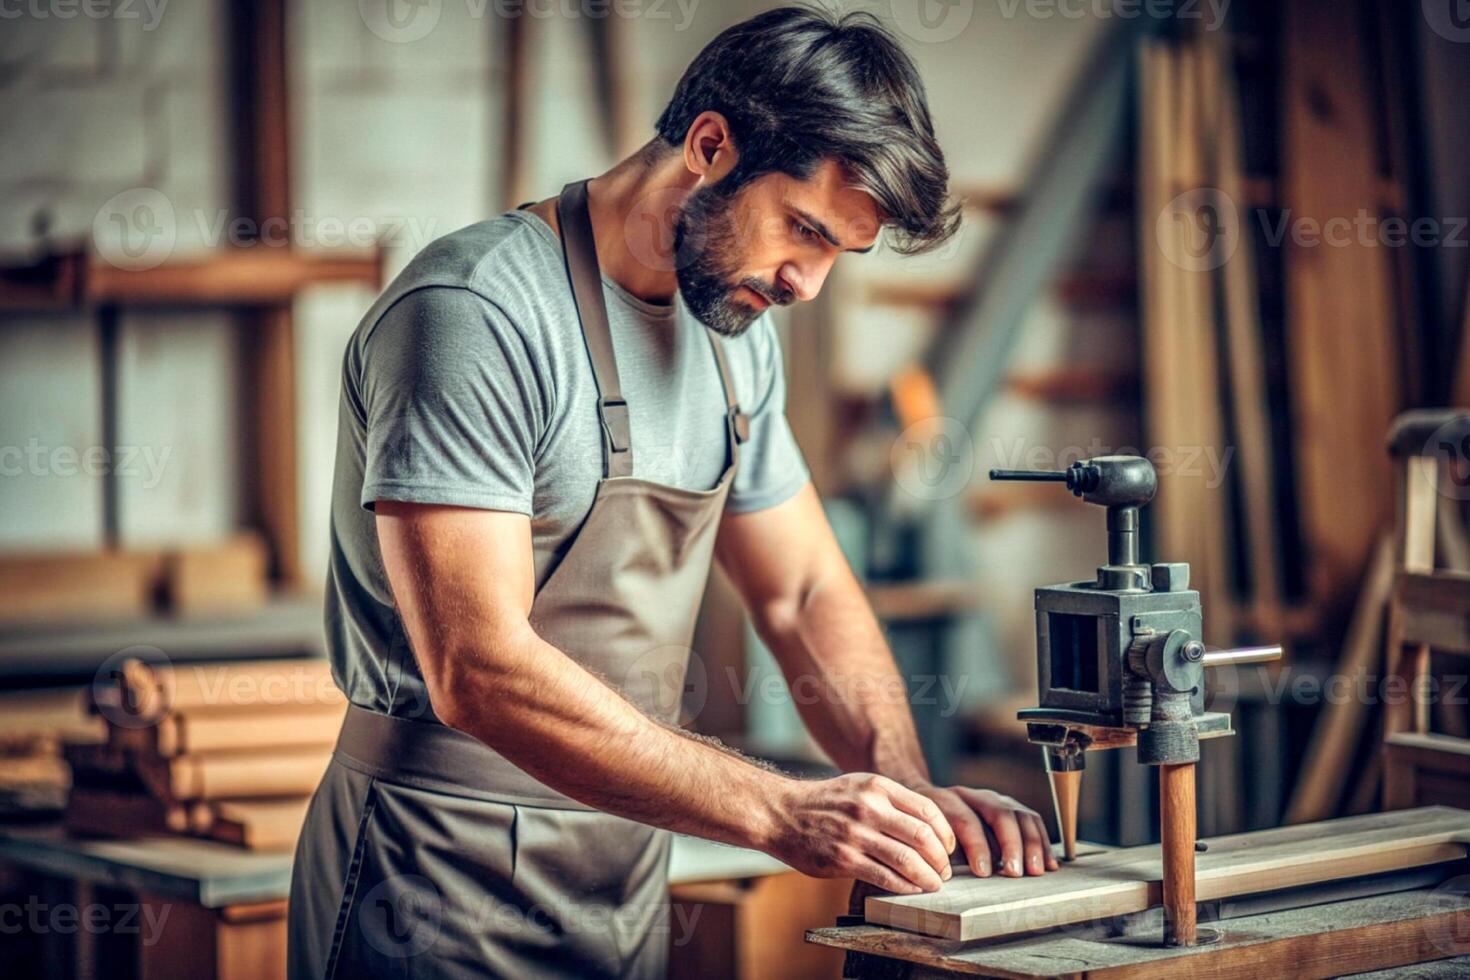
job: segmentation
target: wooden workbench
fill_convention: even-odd
[[[1082,853],[1075,863],[1043,878],[978,879],[959,873],[936,894],[898,898],[860,887],[839,926],[809,931],[808,941],[848,951],[847,976],[891,980],[965,976],[1131,978],[1177,973],[1197,977],[1327,977],[1470,956],[1470,859],[1464,842],[1470,832],[1470,813],[1442,807],[1376,814],[1215,839],[1197,859],[1202,926],[1220,933],[1220,941],[1187,949],[1163,947],[1157,846]],[[1452,975],[1470,975],[1468,959]]]
[[[0,827],[0,869],[25,876],[27,903],[21,929],[32,929],[31,915],[41,914],[42,967],[48,977],[138,976],[139,980],[267,980],[285,976],[286,910],[293,854],[289,851],[250,851],[217,842],[170,836],[123,840],[96,840],[68,837],[58,827]],[[675,835],[670,858],[671,901],[700,909],[682,914],[671,961],[671,975],[714,977],[837,976],[842,956],[803,943],[804,929],[840,913],[850,882],[810,880],[763,853]],[[90,910],[102,917],[94,929],[73,921]],[[137,970],[123,962],[136,958]]]
[[[1462,889],[1470,880],[1462,880],[1459,891],[1438,886],[1232,918],[1223,922],[1223,938],[1217,944],[1186,949],[1166,948],[1157,943],[1163,923],[1157,917],[1125,927],[1122,935],[1110,936],[1106,927],[1061,930],[1035,936],[962,944],[866,924],[809,931],[808,940],[850,952],[847,977],[893,980],[930,980],[934,978],[995,977],[1016,980],[1059,976],[1097,980],[1138,980],[1171,975],[1218,979],[1274,977],[1331,977],[1453,958],[1441,976],[1464,976],[1470,973],[1470,899]]]

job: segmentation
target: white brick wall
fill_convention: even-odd
[[[162,192],[175,212],[178,254],[210,247],[209,227],[228,204],[231,139],[227,116],[224,0],[171,0],[156,23],[141,0],[136,20],[0,20],[0,253],[35,248],[34,218],[47,214],[53,239],[88,236],[100,205],[121,191],[144,185]],[[406,225],[389,258],[390,275],[427,241],[499,211],[505,88],[504,33],[494,0],[440,0],[432,29],[405,44],[374,34],[353,0],[299,0],[289,5],[294,205],[307,219]],[[219,314],[133,315],[124,320],[121,439],[170,452],[160,480],[151,487],[123,481],[123,526],[127,539],[142,542],[223,533],[238,517],[237,364],[229,318]],[[923,72],[938,130],[956,179],[969,183],[1017,184],[1096,24],[1074,19],[1005,18],[992,4],[975,4],[972,22],[954,40],[908,43]],[[84,447],[101,442],[95,329],[82,318],[27,318],[0,326],[0,453],[31,441]],[[591,91],[591,59],[585,22],[558,17],[530,19],[532,101],[529,158],[530,192],[540,197],[608,165]],[[374,297],[362,289],[313,290],[297,304],[302,548],[310,581],[319,581],[323,566],[342,345]],[[690,59],[714,33],[769,4],[670,0],[627,22],[640,124],[647,131]],[[96,480],[0,475],[0,548],[95,545],[101,534],[100,489]],[[995,580],[996,605],[1028,609],[1031,583],[1078,574],[1047,557],[1079,535],[1090,550],[1093,527],[1023,517],[987,532],[977,543]],[[843,315],[837,352],[854,387],[874,388],[924,337],[888,310]],[[991,436],[1024,436],[1030,444],[1064,444],[1125,426],[1127,420],[1038,412],[1034,406],[1001,400],[978,427],[976,473],[991,461]],[[1063,310],[1037,310],[1022,355],[1031,363],[1106,355],[1128,360],[1127,331],[1110,322],[1080,324]],[[918,261],[882,255],[845,259],[831,287],[856,296],[874,278],[956,278],[967,273],[989,230],[978,221],[953,250]],[[1019,614],[999,632],[1029,650],[1029,623]],[[852,3],[887,16],[890,3]]]
[[[177,255],[206,248],[205,220],[227,205],[226,98],[221,0],[189,0],[150,7],[140,0],[102,18],[54,15],[69,8],[34,6],[0,23],[0,254],[13,255],[42,251],[51,243],[90,240],[100,207],[117,194],[140,187],[161,192],[174,213]],[[234,333],[229,313],[129,314],[121,321],[118,443],[140,449],[118,481],[121,535],[129,544],[220,536],[238,524]],[[0,458],[33,445],[61,447],[61,464],[44,473],[0,469],[0,550],[46,547],[96,547],[102,542],[102,476],[60,474],[69,453],[102,446],[100,367],[96,325],[85,316],[9,317],[0,326]],[[148,462],[167,453],[161,473]]]
[[[0,331],[0,550],[84,549],[95,545],[102,535],[102,477],[82,471],[79,455],[103,443],[101,421],[95,331],[83,317],[49,315],[7,318]]]

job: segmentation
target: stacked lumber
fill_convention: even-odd
[[[323,660],[299,659],[192,665],[154,664],[135,658],[124,661],[108,683],[95,684],[87,693],[87,708],[107,723],[104,742],[71,742],[63,750],[73,774],[65,821],[70,831],[86,835],[129,836],[159,833],[186,833],[257,849],[289,848],[295,843],[309,799],[328,763],[347,705]]]
[[[249,612],[263,607],[269,598],[268,555],[265,541],[258,533],[245,531],[221,540],[156,551],[107,550],[98,552],[11,554],[0,556],[0,591],[7,597],[0,609],[0,623],[141,617],[163,609],[175,614],[194,615]]]

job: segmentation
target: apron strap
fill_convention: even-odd
[[[738,456],[739,446],[749,439],[749,417],[741,411],[726,354],[721,340],[713,330],[706,329],[706,333],[712,346],[727,406],[726,416],[730,455],[732,464]]]
[[[633,474],[633,458],[628,408],[622,393],[605,303],[587,199],[586,180],[566,184],[560,196],[557,207],[564,258],[577,312],[599,394],[598,409],[604,444],[604,476],[609,477],[627,477]]]

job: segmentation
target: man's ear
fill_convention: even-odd
[[[696,118],[687,131],[683,149],[685,165],[691,173],[696,174],[702,183],[716,183],[734,168],[738,157],[728,122],[722,114],[712,111],[704,111]]]

